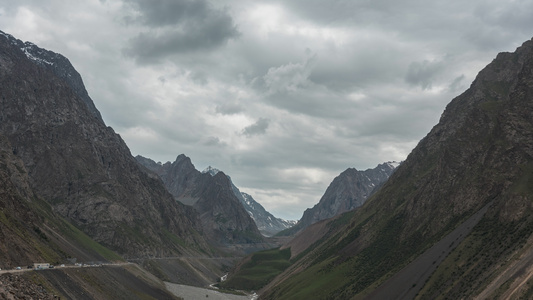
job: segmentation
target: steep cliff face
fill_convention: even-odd
[[[127,256],[134,257],[149,255],[157,256],[180,253],[188,249],[187,244],[207,248],[205,241],[198,233],[201,229],[197,215],[194,210],[176,202],[166,190],[160,180],[141,170],[123,140],[110,127],[106,127],[100,118],[80,96],[85,89],[73,89],[76,81],[68,82],[56,74],[70,74],[71,70],[61,70],[59,65],[55,69],[42,61],[65,63],[62,59],[53,60],[50,52],[40,50],[34,45],[24,44],[3,32],[0,36],[0,133],[6,136],[12,147],[12,153],[24,163],[32,190],[49,203],[55,211],[72,222],[97,241]]]
[[[305,210],[302,217],[295,226],[278,234],[280,235],[293,235],[313,224],[319,221],[331,218],[361,206],[372,194],[378,190],[381,186],[391,175],[399,164],[396,162],[386,162],[377,166],[376,168],[359,171],[354,168],[349,168],[343,172],[332,181],[318,203],[312,208]]]
[[[234,244],[263,242],[262,237],[255,223],[234,194],[231,181],[222,171],[213,176],[210,174],[201,172],[196,169],[189,158],[182,154],[172,163],[159,164],[141,156],[136,157],[137,161],[145,167],[160,176],[165,185],[176,200],[191,206],[199,213],[204,231],[210,239],[224,245]]]
[[[440,121],[418,145],[382,188],[356,211],[327,223],[327,231],[301,259],[273,283],[263,297],[267,299],[282,297],[289,298],[297,293],[300,297],[312,295],[315,299],[365,297],[380,299],[392,296],[408,299],[416,296],[421,299],[490,297],[531,297],[531,290],[526,283],[532,274],[533,264],[531,260],[533,223],[533,41],[527,41],[513,53],[500,53],[493,62],[481,71],[469,89],[450,103],[443,114]]]
[[[269,212],[249,194],[241,192],[237,186],[232,182],[231,177],[227,176],[231,183],[233,192],[244,208],[253,219],[261,233],[266,236],[271,236],[281,231],[292,227],[297,222],[293,221],[289,221],[277,218]],[[209,166],[201,173],[207,173],[214,176],[221,171]]]

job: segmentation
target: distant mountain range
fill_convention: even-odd
[[[291,222],[276,218],[266,210],[249,195],[242,193],[233,183],[230,177],[217,169],[210,167],[201,172],[196,169],[189,158],[182,154],[178,156],[175,162],[162,164],[141,156],[136,157],[137,161],[146,168],[160,176],[168,190],[172,193],[177,200],[193,207],[200,212],[202,220],[206,228],[231,228],[231,231],[226,233],[227,239],[220,242],[227,243],[231,241],[246,242],[257,242],[263,239],[256,236],[259,231],[267,237],[291,226]],[[205,191],[211,188],[216,181],[220,189],[215,196]],[[246,226],[228,227],[228,222],[240,224],[239,220],[248,220]],[[212,233],[212,239],[220,238],[221,234],[219,229]],[[242,233],[242,239],[238,239],[239,233]]]
[[[214,175],[198,171],[191,162],[190,158],[182,154],[177,157],[175,161],[161,164],[137,155],[136,160],[142,165],[159,176],[170,193],[180,202],[194,208],[199,214],[203,229],[210,240],[215,241],[222,245],[256,243],[265,242],[255,223],[234,193],[230,178],[221,172]]]

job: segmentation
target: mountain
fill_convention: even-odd
[[[364,204],[365,201],[386,182],[389,177],[400,163],[396,162],[386,162],[377,166],[376,168],[359,171],[354,168],[349,168],[336,177],[328,187],[318,203],[312,208],[305,210],[302,217],[295,226],[278,234],[279,235],[293,235],[313,224],[319,221],[333,217],[354,209]]]
[[[362,207],[333,219],[317,223],[300,234],[300,244],[313,239],[312,244],[296,252],[299,245],[296,238],[283,247],[291,249],[292,265],[270,283],[262,292],[262,299],[419,299],[510,299],[530,299],[533,295],[530,280],[533,268],[533,143],[533,39],[526,42],[513,53],[501,53],[480,72],[468,90],[450,102],[443,113],[439,122],[419,143],[378,192],[368,199]]]
[[[7,299],[176,299],[166,289],[163,282],[134,264],[126,263],[121,255],[131,258],[160,255],[205,255],[212,250],[197,229],[200,223],[195,211],[177,203],[166,190],[158,178],[140,169],[120,137],[105,125],[89,97],[83,98],[84,87],[80,76],[63,56],[20,41],[0,31],[0,267],[0,294]],[[185,274],[193,280],[209,275],[208,271],[201,273],[201,264],[187,263]],[[47,262],[55,265],[66,264],[70,268],[55,268],[36,272],[25,268],[37,262]],[[73,262],[88,263],[115,263],[111,266],[83,268],[74,266]],[[21,266],[23,270],[11,271]],[[212,273],[219,273],[214,266]]]
[[[262,237],[254,221],[248,214],[235,195],[232,182],[223,172],[219,172],[214,175],[198,171],[194,166],[189,158],[182,154],[172,163],[168,162],[164,164],[156,163],[150,159],[139,156],[135,157],[140,164],[159,176],[170,193],[179,201],[194,208],[199,213],[203,229],[209,240],[216,241],[219,245],[231,247],[235,244],[254,244],[264,242]]]
[[[11,147],[12,154],[21,161],[28,176],[28,185],[32,192],[49,205],[54,213],[64,218],[96,241],[126,257],[167,256],[206,250],[209,246],[201,234],[201,225],[196,211],[175,201],[159,179],[141,169],[118,134],[104,124],[89,98],[78,74],[66,58],[28,43],[24,43],[5,33],[0,33],[0,135],[4,136]]]
[[[241,192],[233,183],[230,176],[227,176],[231,183],[234,194],[238,198],[245,209],[255,222],[260,232],[266,236],[271,236],[281,231],[289,228],[295,225],[295,221],[289,221],[277,218],[270,213],[249,194]],[[221,171],[210,166],[201,173],[207,173],[214,176]]]

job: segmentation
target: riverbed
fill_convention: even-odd
[[[166,287],[168,291],[172,292],[173,294],[186,300],[206,299],[211,300],[252,300],[257,298],[251,295],[249,296],[241,296],[229,294],[222,293],[215,290],[190,286],[171,283],[165,282]]]

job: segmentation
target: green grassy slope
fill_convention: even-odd
[[[229,289],[246,290],[258,290],[264,286],[276,276],[285,270],[291,264],[289,260],[291,255],[289,249],[280,250],[279,248],[257,252],[251,255],[247,261],[241,266],[225,281],[220,284],[221,287]]]

